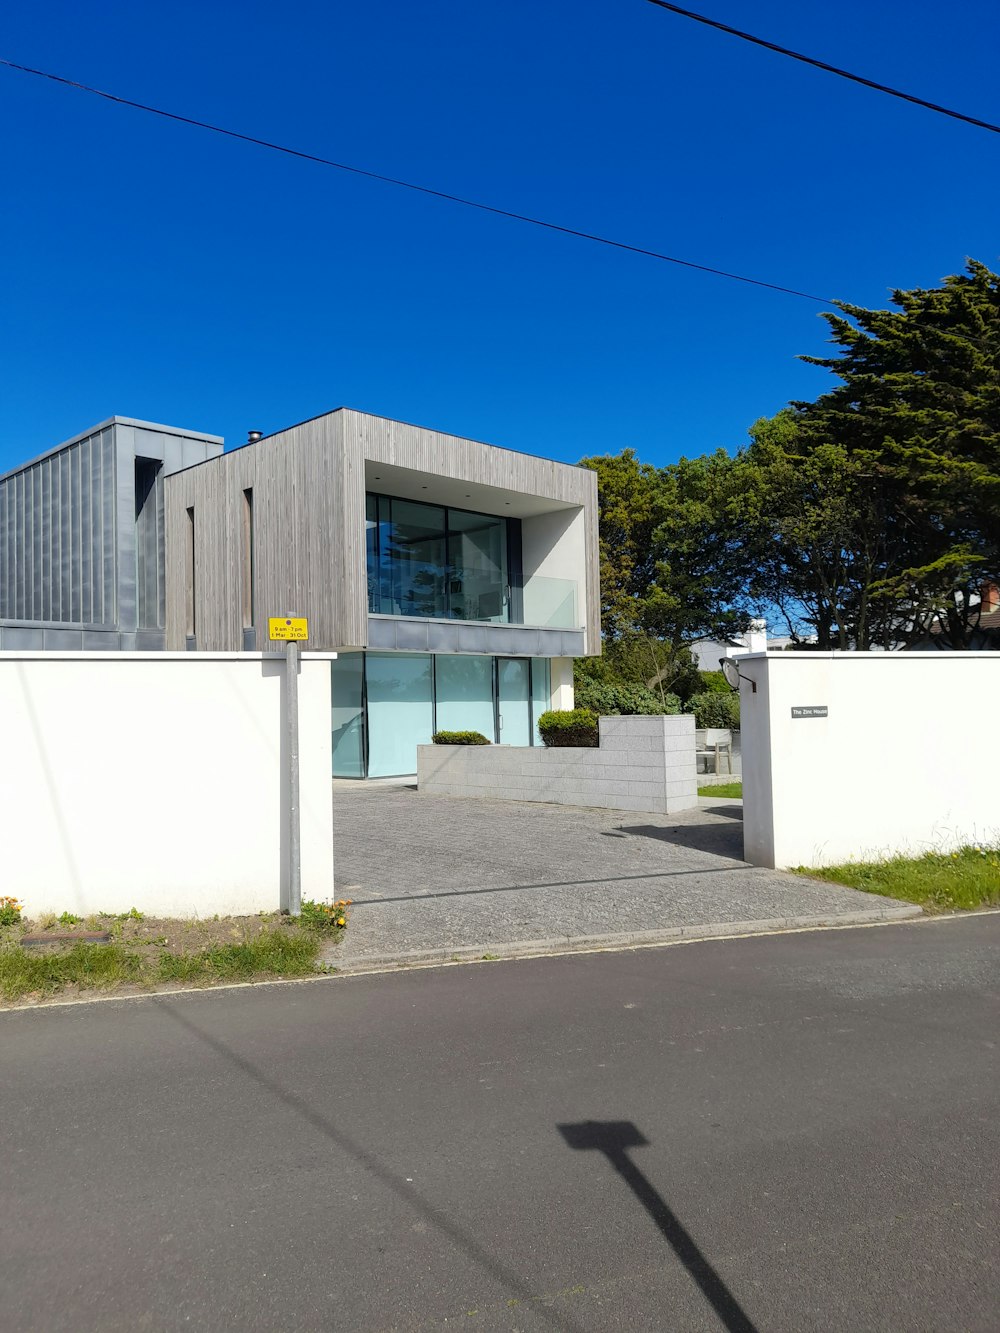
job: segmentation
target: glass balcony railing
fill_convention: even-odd
[[[471,579],[425,571],[423,578],[415,578],[403,593],[393,589],[393,595],[386,595],[373,580],[369,582],[369,614],[468,621],[480,623],[511,624],[545,628],[577,629],[581,627],[580,589],[577,581],[536,575],[526,578],[520,586],[505,584],[481,578]]]
[[[535,575],[525,579],[521,594],[523,609],[521,624],[539,627],[574,629],[579,628],[582,622],[579,612],[579,589],[577,581]]]

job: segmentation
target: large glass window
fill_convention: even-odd
[[[551,705],[550,664],[548,659],[500,658],[485,655],[381,653],[342,653],[332,664],[332,732],[333,776],[355,778],[405,776],[416,772],[416,747],[430,742],[434,730],[474,730],[501,744],[524,746],[542,744],[536,728],[539,715]]]
[[[484,656],[440,655],[436,657],[436,700],[437,710],[436,725],[438,730],[460,731],[467,730],[479,731],[490,741],[495,740],[495,721],[493,691],[493,658]]]
[[[433,730],[432,659],[429,654],[367,653],[366,657],[368,714],[368,777],[376,777],[412,774],[416,768],[416,746],[430,743]]]
[[[370,494],[366,498],[366,522],[369,611],[375,614],[501,622],[510,620],[508,528],[512,520],[424,503]]]
[[[332,772],[335,777],[360,778],[364,776],[363,695],[364,656],[361,652],[339,655],[332,663],[332,699],[331,714],[332,736]]]

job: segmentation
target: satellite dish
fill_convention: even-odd
[[[730,658],[720,658],[720,668],[727,684],[735,691],[739,691],[741,679],[751,684],[751,692],[756,694],[756,682],[749,677],[741,674],[734,660]]]
[[[734,690],[739,690],[740,674],[735,662],[730,658],[722,658],[720,661],[721,671],[728,685]]]

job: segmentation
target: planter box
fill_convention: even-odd
[[[690,715],[671,716],[601,717],[599,747],[418,746],[418,790],[435,794],[527,801],[671,814],[697,806],[694,717]]]

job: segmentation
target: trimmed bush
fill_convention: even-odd
[[[588,708],[577,708],[572,710],[551,710],[542,714],[538,720],[538,730],[546,747],[597,747],[599,742],[598,715]]]
[[[591,710],[599,716],[622,715],[653,715],[676,714],[680,712],[680,701],[676,694],[667,693],[663,699],[658,692],[636,683],[614,683],[583,678],[576,684],[574,693],[577,706]]]
[[[730,690],[727,694],[705,692],[693,696],[684,706],[684,711],[695,715],[697,729],[719,728],[724,729],[740,729],[740,710],[739,695]]]
[[[476,731],[437,731],[432,737],[432,742],[436,745],[488,745],[492,743],[483,735]]]

